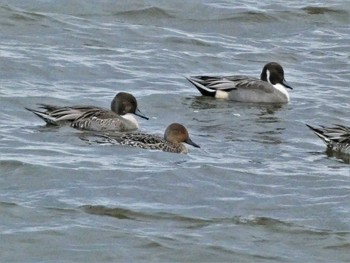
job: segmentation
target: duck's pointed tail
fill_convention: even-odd
[[[324,133],[321,129],[313,127],[313,126],[306,124],[306,126],[312,130],[328,147],[332,147],[332,142]]]
[[[28,108],[25,107],[25,109],[33,113],[39,117],[40,118],[44,120],[47,124],[51,125],[58,126],[58,124],[55,118],[47,114],[47,113],[32,109]]]
[[[200,83],[199,79],[195,77],[186,77],[186,79],[196,87],[203,96],[206,96],[215,97],[217,91],[213,89],[211,89],[207,87]]]

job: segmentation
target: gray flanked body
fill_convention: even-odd
[[[129,113],[123,115],[119,115],[112,111],[100,109],[94,109],[85,112],[71,123],[72,127],[83,130],[98,131],[118,131],[122,132],[129,131],[136,131],[139,127],[137,120]]]
[[[220,99],[226,99],[241,102],[266,103],[285,103],[289,102],[290,98],[286,88],[293,89],[285,82],[283,68],[278,63],[270,62],[264,66],[261,74],[260,79],[252,77],[238,75],[230,76],[192,76],[187,79],[205,96],[211,96]]]

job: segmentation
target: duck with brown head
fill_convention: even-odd
[[[176,123],[172,123],[166,128],[163,138],[159,136],[151,134],[143,133],[105,133],[89,135],[80,138],[84,139],[83,140],[91,142],[91,140],[87,138],[90,136],[97,138],[92,142],[101,143],[108,143],[115,144],[124,145],[146,149],[160,150],[165,152],[180,153],[186,154],[189,151],[183,143],[186,143],[200,149],[199,145],[192,141],[186,128],[182,124]]]

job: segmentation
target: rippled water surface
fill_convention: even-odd
[[[350,54],[350,2],[346,0],[327,1],[224,1],[108,1],[10,1],[0,2],[0,105],[0,223],[0,262],[350,262],[350,160],[326,154],[324,144],[304,125],[350,124],[349,112]],[[201,145],[200,149],[189,146],[189,155],[180,155],[118,146],[89,144],[79,139],[81,132],[67,127],[61,129],[45,127],[40,119],[24,109],[43,102],[60,105],[89,104],[106,107],[118,91],[130,92],[137,97],[140,108],[151,120],[138,119],[143,132],[162,134],[169,122],[180,122],[188,127],[192,140]],[[203,97],[183,76],[197,74],[245,74],[258,77],[264,64],[276,60],[284,66],[287,81],[294,87],[289,104],[280,106],[259,105],[228,102]]]

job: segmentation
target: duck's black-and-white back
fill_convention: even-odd
[[[53,125],[57,126],[68,125],[77,118],[81,116],[85,112],[94,109],[103,109],[93,106],[82,106],[78,105],[74,106],[60,106],[45,104],[38,104],[39,110],[25,108],[30,111],[42,119],[49,125]]]

